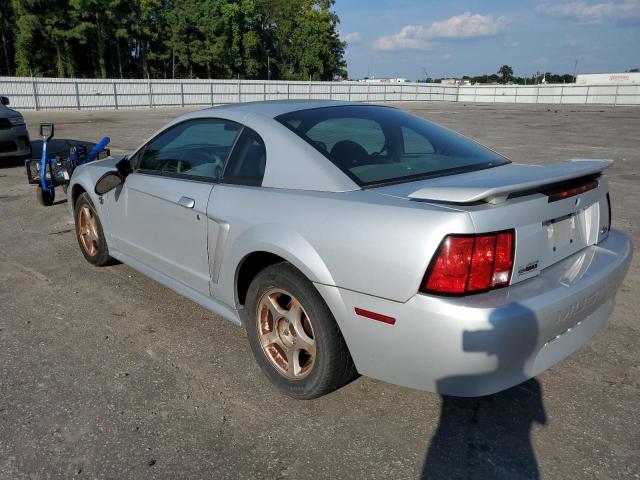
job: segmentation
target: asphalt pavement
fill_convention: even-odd
[[[63,478],[140,479],[152,478],[355,479],[467,478],[640,479],[640,255],[636,255],[617,299],[617,306],[606,328],[574,355],[530,381],[502,393],[478,399],[451,399],[360,377],[339,391],[313,401],[296,401],[283,396],[270,385],[253,360],[243,331],[122,264],[96,269],[82,258],[62,191],[54,207],[40,207],[21,165],[0,162],[0,476],[2,480]],[[612,158],[616,162],[609,170],[614,228],[623,230],[640,246],[640,107],[407,104],[398,106],[469,135],[517,162],[542,164],[569,158]],[[25,112],[33,140],[40,121],[54,121],[58,138],[95,142],[109,134],[115,153],[132,149],[182,110]]]

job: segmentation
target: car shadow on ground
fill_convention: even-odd
[[[441,413],[438,427],[428,447],[421,479],[536,479],[540,477],[537,461],[531,443],[531,431],[534,424],[546,425],[547,419],[543,402],[541,384],[535,379],[531,379],[508,390],[488,396],[469,398],[442,396]],[[538,345],[538,330],[535,315],[524,307],[516,306],[509,318],[491,318],[492,330],[464,332],[462,341],[464,352],[484,352],[489,355],[496,355],[497,364],[495,371],[478,375],[464,375],[447,377],[438,381],[438,391],[452,391],[464,386],[497,382],[500,377],[514,370],[526,379],[525,366]],[[513,347],[506,353],[496,345],[494,330]]]

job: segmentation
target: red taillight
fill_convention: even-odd
[[[513,262],[514,230],[496,233],[476,235],[448,235],[441,244],[436,255],[430,265],[421,288],[422,292],[451,295],[462,295],[468,293],[476,293],[508,285],[511,277]]]
[[[593,179],[578,185],[574,184],[566,187],[563,187],[547,191],[548,199],[549,203],[565,199],[574,196],[581,194],[594,189],[598,187],[599,183],[597,179]]]
[[[488,289],[491,281],[495,254],[496,237],[494,235],[476,236],[474,245],[471,265],[468,282],[466,290],[469,292],[479,291]]]
[[[469,273],[473,250],[474,237],[467,237],[449,236],[445,238],[433,263],[424,285],[426,290],[445,293],[460,294],[465,292],[467,282]]]

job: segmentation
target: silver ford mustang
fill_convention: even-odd
[[[581,347],[606,323],[633,253],[631,243],[623,233],[611,230],[611,210],[605,160],[570,160],[543,166],[516,164],[463,136],[390,107],[339,102],[289,101],[221,106],[183,115],[168,124],[126,158],[97,161],[77,168],[70,183],[70,204],[82,253],[90,263],[103,266],[115,258],[245,329],[257,363],[276,386],[293,398],[314,398],[344,385],[358,373],[400,385],[458,396],[479,396],[503,390],[535,376]]]

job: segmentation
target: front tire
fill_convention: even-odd
[[[90,263],[97,266],[103,266],[109,264],[111,260],[105,238],[101,223],[94,206],[88,194],[85,192],[79,195],[74,208],[75,228],[76,234],[80,248],[86,260]]]
[[[354,365],[345,342],[331,312],[311,282],[291,264],[281,263],[266,268],[257,274],[248,289],[244,311],[244,321],[250,345],[257,362],[267,377],[285,394],[296,399],[312,399],[328,393],[347,383],[355,374]]]

